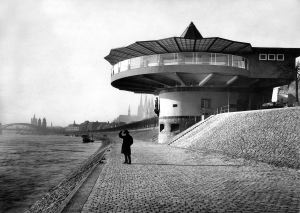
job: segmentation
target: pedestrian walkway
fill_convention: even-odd
[[[299,212],[300,206],[300,171],[284,168],[279,168],[262,163],[258,163],[236,159],[231,159],[218,154],[206,154],[154,143],[141,141],[135,141],[132,147],[132,165],[122,164],[124,160],[120,152],[121,144],[114,144],[106,157],[107,161],[88,199],[83,208],[82,212],[86,213],[91,212],[260,212]]]

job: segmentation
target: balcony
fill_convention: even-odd
[[[118,73],[134,69],[157,66],[182,65],[206,65],[221,66],[234,67],[249,70],[249,64],[248,59],[243,57],[229,54],[212,53],[202,52],[185,52],[181,53],[172,53],[144,56],[128,59],[120,62],[116,64],[112,67],[111,75],[119,74]]]

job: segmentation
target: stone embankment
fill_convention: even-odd
[[[300,107],[294,107],[292,108],[287,108],[263,110],[225,113],[216,115],[210,118],[205,122],[196,124],[192,127],[181,133],[170,142],[170,145],[185,148],[199,150],[203,152],[219,152],[233,157],[251,159],[268,163],[278,166],[284,166],[300,169]]]
[[[85,161],[77,168],[72,172],[57,186],[51,189],[39,200],[28,209],[25,213],[43,213],[41,212],[54,213],[61,212],[79,188],[101,160],[105,152],[111,144],[120,141],[118,136],[118,132],[102,132],[100,133],[94,133],[94,137],[98,140],[103,140],[104,145],[97,150],[89,159]],[[136,139],[134,140],[141,139],[147,140],[149,141],[157,139],[157,128],[149,128],[145,129],[130,131],[131,135]]]
[[[59,185],[51,189],[39,200],[30,207],[30,209],[26,210],[25,213],[56,213],[61,212],[69,201],[89,175],[97,165],[99,162],[100,164],[105,152],[109,147],[111,142],[108,138],[102,138],[96,137],[103,141],[103,145],[90,157],[85,161],[65,178]]]
[[[136,130],[129,130],[130,134],[134,139],[135,140],[140,140],[151,141],[156,142],[158,137],[158,128],[156,127],[151,127],[153,128],[148,128]],[[111,131],[113,132],[108,132],[94,133],[94,135],[99,137],[108,138],[112,139],[112,141],[121,142],[121,141],[118,135],[119,131]]]

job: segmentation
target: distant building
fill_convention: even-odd
[[[38,122],[38,127],[41,127],[41,119],[39,117]]]
[[[153,97],[152,97],[148,99],[147,94],[144,99],[144,103],[143,105],[142,94],[140,97],[140,103],[138,107],[138,112],[137,114],[138,120],[141,120],[149,118],[154,117],[156,116],[154,112],[154,102]]]
[[[99,125],[98,125],[96,130],[99,130],[108,128],[112,127],[111,124],[112,123],[106,122],[99,122]]]
[[[110,123],[108,122],[100,122],[98,121],[94,122],[86,121],[80,124],[79,125],[79,130],[82,131],[93,131],[97,130],[104,129],[112,127]]]
[[[36,117],[35,118],[35,113],[32,119],[31,117],[31,122],[29,122],[33,125],[37,126],[38,125],[38,121]]]
[[[114,118],[113,123],[122,123],[127,124],[125,123],[130,123],[137,120],[137,116],[132,116],[131,113],[130,109],[130,105],[129,104],[128,113],[127,115],[119,115],[115,120]]]
[[[67,126],[65,129],[66,132],[76,132],[80,130],[80,125],[76,124],[74,120],[74,123]]]
[[[31,117],[31,121],[30,123],[35,126],[41,127],[42,128],[46,128],[47,126],[46,118],[43,118],[41,121],[40,117],[38,120],[35,115],[35,113],[32,119]]]
[[[119,115],[116,119],[115,118],[113,122],[116,123],[120,123],[118,124],[122,123],[125,124],[133,122],[140,120],[141,120],[139,116],[137,115],[131,115],[130,105],[129,104],[128,113],[127,115]]]
[[[131,113],[130,104],[129,106],[127,115],[120,115],[112,122],[117,123],[125,123],[125,124],[138,121],[156,116],[156,114],[154,112],[154,102],[153,97],[149,98],[148,97],[146,94],[144,98],[144,104],[143,102],[143,98],[141,94],[140,98],[140,101],[137,112],[137,115],[132,115]]]
[[[43,118],[42,123],[42,128],[47,128],[47,125],[46,118]]]
[[[87,130],[89,131],[92,131],[97,130],[97,129],[100,124],[101,123],[97,121],[95,122],[89,122],[87,126]]]

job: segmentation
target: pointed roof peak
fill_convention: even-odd
[[[200,39],[204,38],[202,36],[196,27],[192,21],[182,34],[181,37],[184,37],[186,39]]]

